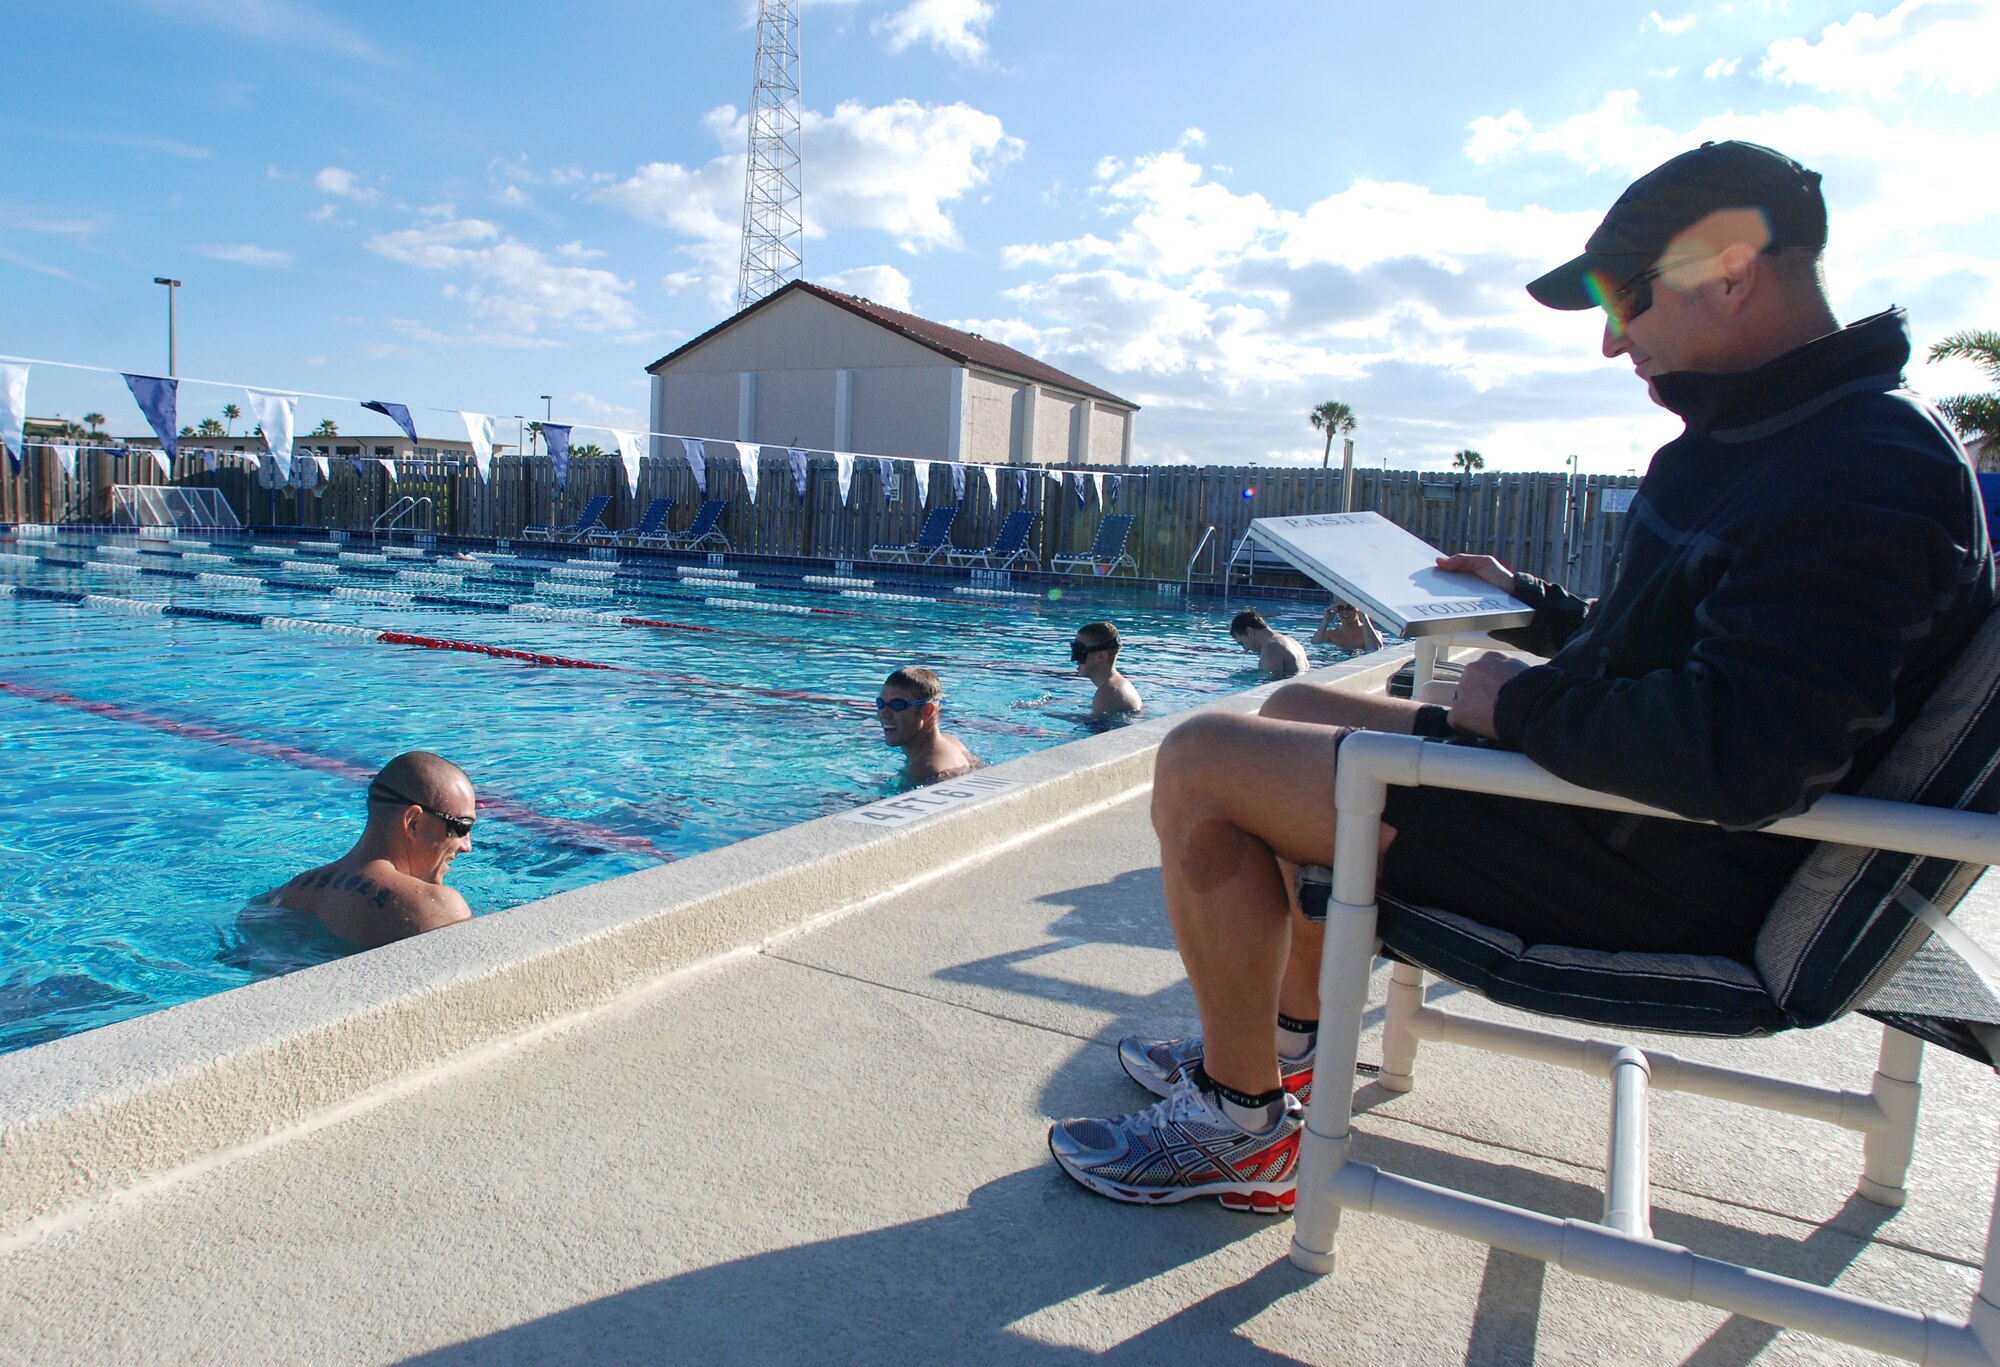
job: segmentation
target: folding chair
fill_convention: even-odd
[[[1114,575],[1121,566],[1130,566],[1135,577],[1137,573],[1137,560],[1124,550],[1133,521],[1131,514],[1106,514],[1101,519],[1091,547],[1081,554],[1052,555],[1049,560],[1050,570],[1075,571],[1088,570],[1097,575]]]
[[[720,519],[729,500],[718,498],[711,498],[704,501],[690,525],[681,532],[668,535],[663,542],[668,548],[680,550],[694,550],[711,541],[718,543],[721,549],[728,550],[731,544],[719,528]]]
[[[677,502],[672,497],[655,497],[649,503],[638,523],[624,531],[606,532],[616,544],[635,547],[651,540],[664,541],[667,534],[664,530],[666,519]]]
[[[522,538],[569,542],[578,541],[597,526],[604,511],[612,501],[610,495],[596,495],[589,500],[573,524],[561,528],[546,524],[525,525],[522,530]]]
[[[2000,1040],[2000,1005],[1992,985],[1943,950],[1955,944],[1969,960],[1992,963],[1947,917],[1984,869],[2000,856],[2000,613],[1993,614],[1858,796],[1825,796],[1807,812],[1766,828],[1819,841],[1772,906],[1749,962],[1701,956],[1612,954],[1522,943],[1453,911],[1413,907],[1375,889],[1380,816],[1387,784],[1426,784],[1667,818],[1672,814],[1562,782],[1521,755],[1398,736],[1358,732],[1342,744],[1335,787],[1339,819],[1321,979],[1320,1077],[1353,1076],[1380,916],[1395,954],[1379,1081],[1392,1093],[1411,1089],[1419,1041],[1447,1041],[1581,1069],[1611,1080],[1612,1110],[1603,1222],[1564,1220],[1381,1171],[1352,1160],[1352,1088],[1316,1088],[1301,1143],[1292,1262],[1312,1272],[1330,1272],[1342,1209],[1383,1213],[1595,1277],[1922,1362],[1993,1366],[2000,1358],[2000,1220],[1988,1230],[1984,1271],[1967,1320],[1906,1310],[1703,1256],[1652,1238],[1645,1124],[1649,1084],[1831,1122],[1864,1134],[1861,1197],[1899,1207],[1914,1144],[1923,1040],[1944,1044],[1993,1065]],[[1822,1024],[1858,1009],[1885,1023],[1878,1066],[1869,1092],[1828,1088],[1452,1013],[1423,1002],[1425,970],[1505,1005],[1572,1020],[1710,1037],[1749,1037]]]
[[[1031,560],[1038,570],[1041,562],[1026,541],[1038,514],[1034,509],[1017,509],[1008,515],[993,543],[983,548],[963,549],[946,546],[947,562],[954,565],[977,565],[991,569],[1006,569],[1019,559]]]
[[[870,550],[871,558],[913,563],[929,563],[950,550],[949,532],[958,512],[958,506],[941,504],[930,510],[916,540],[908,543],[874,545]]]

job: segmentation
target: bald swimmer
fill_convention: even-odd
[[[430,752],[412,751],[393,758],[372,780],[367,791],[367,822],[357,843],[337,861],[301,874],[261,899],[270,904],[313,915],[332,935],[361,948],[375,947],[469,919],[472,912],[461,895],[442,882],[456,855],[470,850],[476,803],[470,779],[454,764]]]

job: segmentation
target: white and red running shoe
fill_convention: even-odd
[[[1159,1041],[1131,1035],[1119,1041],[1118,1050],[1120,1062],[1130,1077],[1156,1095],[1166,1097],[1185,1079],[1191,1078],[1203,1057],[1203,1036],[1196,1035],[1178,1039]],[[1310,1103],[1314,1069],[1314,1051],[1309,1051],[1299,1059],[1280,1058],[1281,1081],[1285,1090],[1296,1096],[1303,1106]]]
[[[1281,1117],[1271,1133],[1249,1135],[1221,1112],[1214,1100],[1187,1081],[1158,1103],[1137,1113],[1116,1118],[1064,1120],[1051,1127],[1048,1141],[1053,1156],[1066,1173],[1090,1190],[1115,1200],[1138,1204],[1166,1204],[1212,1195],[1227,1209],[1273,1215],[1291,1213],[1294,1204],[1296,1160],[1305,1113],[1297,1098],[1287,1093]]]

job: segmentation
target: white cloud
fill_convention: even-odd
[[[1740,66],[1740,59],[1718,57],[1703,70],[1703,79],[1710,81],[1726,78],[1735,74]]]
[[[526,207],[532,203],[528,196],[515,184],[509,183],[501,188],[496,197],[503,203],[511,207]]]
[[[217,260],[266,268],[287,267],[293,264],[294,257],[288,252],[263,248],[252,244],[203,245],[194,249],[200,255]]]
[[[310,51],[314,57],[323,58],[330,54],[376,62],[385,60],[379,50],[357,31],[298,0],[142,0],[148,7],[177,22],[204,22],[239,38]]]
[[[608,271],[553,262],[539,250],[504,235],[496,224],[476,219],[451,219],[373,237],[365,245],[380,256],[428,271],[446,271],[470,279],[471,284],[454,281],[443,288],[446,297],[463,301],[477,319],[497,331],[471,339],[429,335],[419,340],[478,340],[497,345],[544,345],[535,335],[543,326],[561,326],[592,333],[635,334],[642,322],[628,294],[633,285]]]
[[[378,197],[378,191],[363,184],[355,173],[338,167],[327,166],[313,177],[313,185],[322,192],[333,196],[368,201]]]
[[[810,169],[804,202],[806,236],[817,238],[836,228],[869,228],[889,235],[908,253],[958,245],[960,240],[950,209],[1022,153],[1022,142],[1007,135],[999,118],[962,104],[932,106],[901,100],[876,107],[847,101],[828,114],[806,111],[802,121],[803,156]],[[703,122],[727,151],[698,167],[662,162],[646,164],[624,180],[596,191],[592,196],[643,221],[670,228],[692,240],[682,247],[696,264],[663,279],[669,291],[697,291],[721,303],[735,288],[740,238],[748,120],[731,106],[710,111]]]
[[[1770,80],[1847,94],[1887,94],[1909,80],[1961,94],[1985,94],[2000,85],[2000,66],[1993,58],[2000,49],[2000,7],[1980,0],[1907,0],[1882,16],[1861,12],[1848,21],[1828,25],[1816,40],[1789,38],[1772,43],[1758,71]]]
[[[547,349],[558,344],[550,339],[476,329],[457,334],[446,333],[416,320],[404,319],[390,319],[390,326],[403,335],[425,344],[458,347],[480,345],[506,349]],[[393,348],[399,352],[409,354],[405,348]]]
[[[856,268],[817,277],[816,282],[830,289],[859,296],[898,311],[913,312],[911,280],[893,266],[878,265]]]
[[[1655,31],[1671,35],[1679,35],[1694,27],[1697,21],[1697,16],[1691,13],[1670,19],[1663,17],[1657,10],[1649,13],[1641,25],[1641,31]]]
[[[1653,166],[1686,147],[1673,129],[1645,123],[1640,114],[1640,96],[1634,89],[1607,91],[1597,107],[1539,130],[1517,109],[1497,118],[1484,117],[1473,119],[1464,152],[1474,162],[1484,164],[1523,153],[1554,153],[1593,171]]]
[[[874,28],[892,54],[900,54],[917,43],[927,43],[938,51],[957,60],[971,63],[984,62],[989,51],[982,32],[994,16],[994,6],[986,0],[911,0],[899,10],[876,21]]]

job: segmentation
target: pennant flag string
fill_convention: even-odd
[[[629,492],[636,498],[640,472],[640,463],[649,441],[643,434],[632,431],[613,429],[613,435],[627,476]]]
[[[565,490],[572,431],[572,425],[544,422],[539,429],[551,464],[559,492]]]
[[[177,450],[177,380],[170,378],[123,374],[124,379],[136,402],[161,442],[161,449],[154,455],[166,475],[171,475],[171,460]]]
[[[740,465],[746,488],[746,494],[749,502],[754,505],[756,501],[759,479],[759,444],[750,442],[734,442],[738,454]]]
[[[292,471],[295,418],[297,398],[291,394],[245,389],[252,412],[262,428],[265,440],[281,474],[289,479]]]
[[[705,462],[705,448],[702,439],[682,436],[681,441],[697,489],[705,498],[707,490]]]
[[[361,408],[375,411],[389,417],[401,428],[414,444],[418,439],[409,407],[403,404],[383,401],[370,400],[361,402]]]
[[[23,463],[26,414],[26,396],[29,368],[26,364],[0,364],[0,440],[17,467]]]
[[[803,502],[807,493],[809,472],[808,453],[802,448],[788,448],[787,454],[798,499]]]
[[[78,452],[147,450],[167,470],[178,451],[177,389],[181,384],[244,389],[249,393],[288,401],[293,416],[300,398],[349,404],[389,417],[413,444],[420,441],[412,410],[457,415],[466,425],[474,459],[483,480],[489,480],[494,436],[499,418],[438,405],[408,404],[312,391],[267,391],[229,381],[192,377],[163,377],[68,361],[0,354],[0,442],[19,463],[25,446],[25,377],[29,366],[40,365],[123,377],[162,444],[159,452],[116,444],[74,446]],[[963,469],[977,469],[993,494],[999,470],[1014,472],[1020,497],[1026,501],[1027,467],[954,461],[954,497],[963,498]],[[677,433],[639,430],[634,436],[681,441],[698,488],[706,495],[704,439]],[[928,502],[928,468],[936,458],[872,455],[884,472],[893,472],[893,462],[910,462],[919,484],[919,502]],[[1103,494],[1108,490],[1115,500],[1118,481],[1149,478],[1149,474],[1129,471],[1116,474],[1089,472]],[[291,463],[290,436],[284,438],[282,456],[274,444],[272,451],[288,474]],[[828,451],[839,471],[845,458],[850,482],[854,454]],[[1043,466],[1045,477],[1060,482],[1063,476]],[[12,424],[17,407],[22,429],[18,436]],[[147,404],[164,397],[165,407],[156,411]],[[273,436],[273,423],[263,423],[267,441]],[[808,448],[788,448],[811,458]],[[851,484],[843,481],[843,502]],[[142,387],[151,398],[140,399]],[[795,468],[795,481],[803,478]]]
[[[494,418],[482,414],[460,410],[459,415],[465,426],[473,453],[474,462],[483,483],[488,481],[493,452]]]

